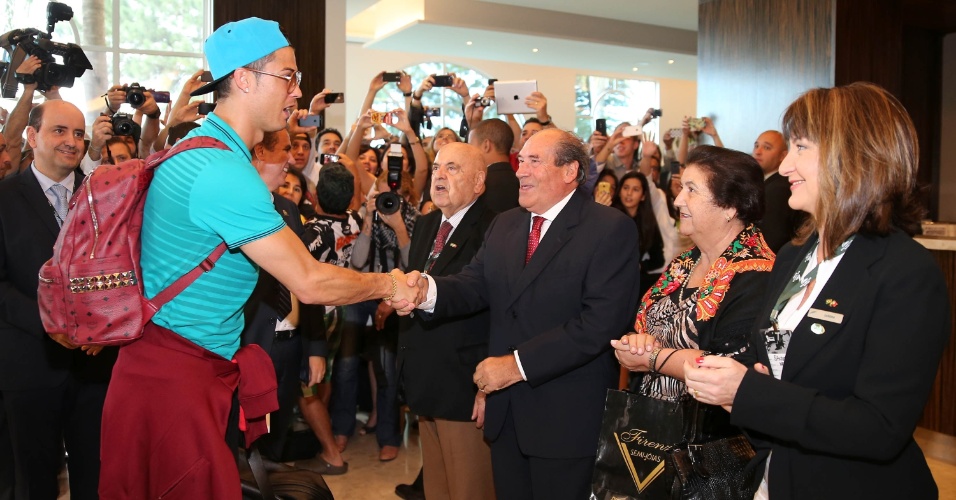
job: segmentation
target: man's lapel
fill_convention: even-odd
[[[560,250],[573,236],[572,229],[580,223],[583,203],[590,201],[576,193],[551,223],[546,233],[539,243],[530,261],[525,266],[524,261],[528,245],[527,238],[530,231],[530,213],[522,235],[523,243],[516,244],[515,248],[521,248],[520,255],[517,255],[521,268],[517,274],[517,278],[513,283],[511,300],[509,304],[516,300],[524,291],[547,267]]]
[[[58,235],[60,229],[55,218],[54,211],[33,172],[32,169],[28,168],[18,174],[18,181],[21,186],[20,192],[29,207],[29,210],[40,223],[39,225],[45,228],[55,240]],[[77,187],[82,179],[77,175]]]

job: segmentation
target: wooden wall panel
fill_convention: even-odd
[[[699,7],[698,60],[698,115],[713,117],[724,144],[728,147],[749,152],[758,135],[766,129],[779,129],[781,116],[787,105],[809,88],[832,86],[833,76],[832,32],[834,28],[834,0],[702,0]]]
[[[323,89],[325,78],[325,46],[326,0],[290,0],[279,2],[272,2],[260,0],[227,0],[229,1],[214,1],[213,12],[214,29],[228,22],[254,16],[277,21],[295,49],[298,68],[303,72],[302,89],[303,96],[299,101],[299,108],[307,108],[311,97]]]
[[[834,85],[843,85],[858,81],[867,81],[879,84],[895,95],[900,97],[902,88],[902,30],[902,0],[882,0],[878,2],[867,0],[836,0],[836,23],[834,35],[835,59]]]
[[[917,27],[905,26],[902,33],[903,45],[903,55],[901,69],[901,92],[898,96],[911,117],[918,134],[920,150],[917,178],[919,184],[923,189],[923,201],[928,210],[928,218],[939,221],[941,156],[942,120],[942,95],[943,33]]]

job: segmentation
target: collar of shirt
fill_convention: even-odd
[[[55,204],[55,196],[48,190],[55,184],[62,184],[67,190],[67,199],[69,200],[73,194],[75,182],[75,172],[71,171],[66,178],[59,182],[54,181],[39,171],[35,166],[35,164],[31,164],[31,170],[38,181],[44,194],[52,206]]]
[[[539,240],[543,239],[551,224],[551,223],[564,208],[570,200],[576,190],[572,190],[568,195],[554,205],[543,214],[537,214],[532,212],[532,218],[529,224],[529,233],[533,225],[533,216],[542,216],[545,220],[542,224]]]
[[[468,211],[474,204],[477,200],[477,198],[465,207],[461,209],[449,218],[447,218],[442,214],[442,222],[446,221],[450,223],[452,227],[451,231],[449,233],[448,238],[450,239],[451,236],[457,228]]]
[[[252,157],[250,149],[244,145],[243,140],[233,128],[226,122],[217,116],[214,112],[210,112],[207,116],[202,126],[198,129],[204,134],[221,140],[228,145],[233,152],[243,154],[251,163]],[[187,137],[191,137],[197,134],[190,133]]]

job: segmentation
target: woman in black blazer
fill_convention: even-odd
[[[730,358],[706,356],[684,365],[688,391],[702,402],[721,405],[731,413],[731,422],[745,429],[758,452],[754,462],[758,498],[937,498],[938,490],[924,458],[912,436],[933,383],[950,328],[948,294],[939,268],[927,250],[913,240],[922,212],[916,189],[918,146],[914,127],[904,108],[891,94],[872,84],[858,83],[843,87],[811,90],[799,98],[784,112],[783,129],[789,141],[789,153],[779,170],[791,185],[790,207],[811,214],[794,244],[783,247],[773,269],[767,297],[751,336],[760,363],[750,370]]]

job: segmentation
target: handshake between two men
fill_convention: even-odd
[[[428,296],[430,279],[418,271],[413,271],[407,274],[395,268],[391,273],[396,279],[398,289],[393,294],[393,298],[384,301],[396,310],[397,315],[407,316],[417,308],[426,310],[433,309],[437,291],[430,299]],[[480,362],[477,366],[473,376],[473,380],[482,395],[504,389],[524,379],[513,354],[506,355],[489,357]],[[426,307],[419,307],[424,303]],[[483,397],[481,403],[483,407]]]
[[[398,269],[395,269],[389,273],[396,279],[395,284],[396,288],[393,292],[392,297],[383,301],[395,309],[397,314],[401,316],[407,316],[419,305],[425,302],[428,289],[428,281],[419,271],[413,271],[407,274]]]

